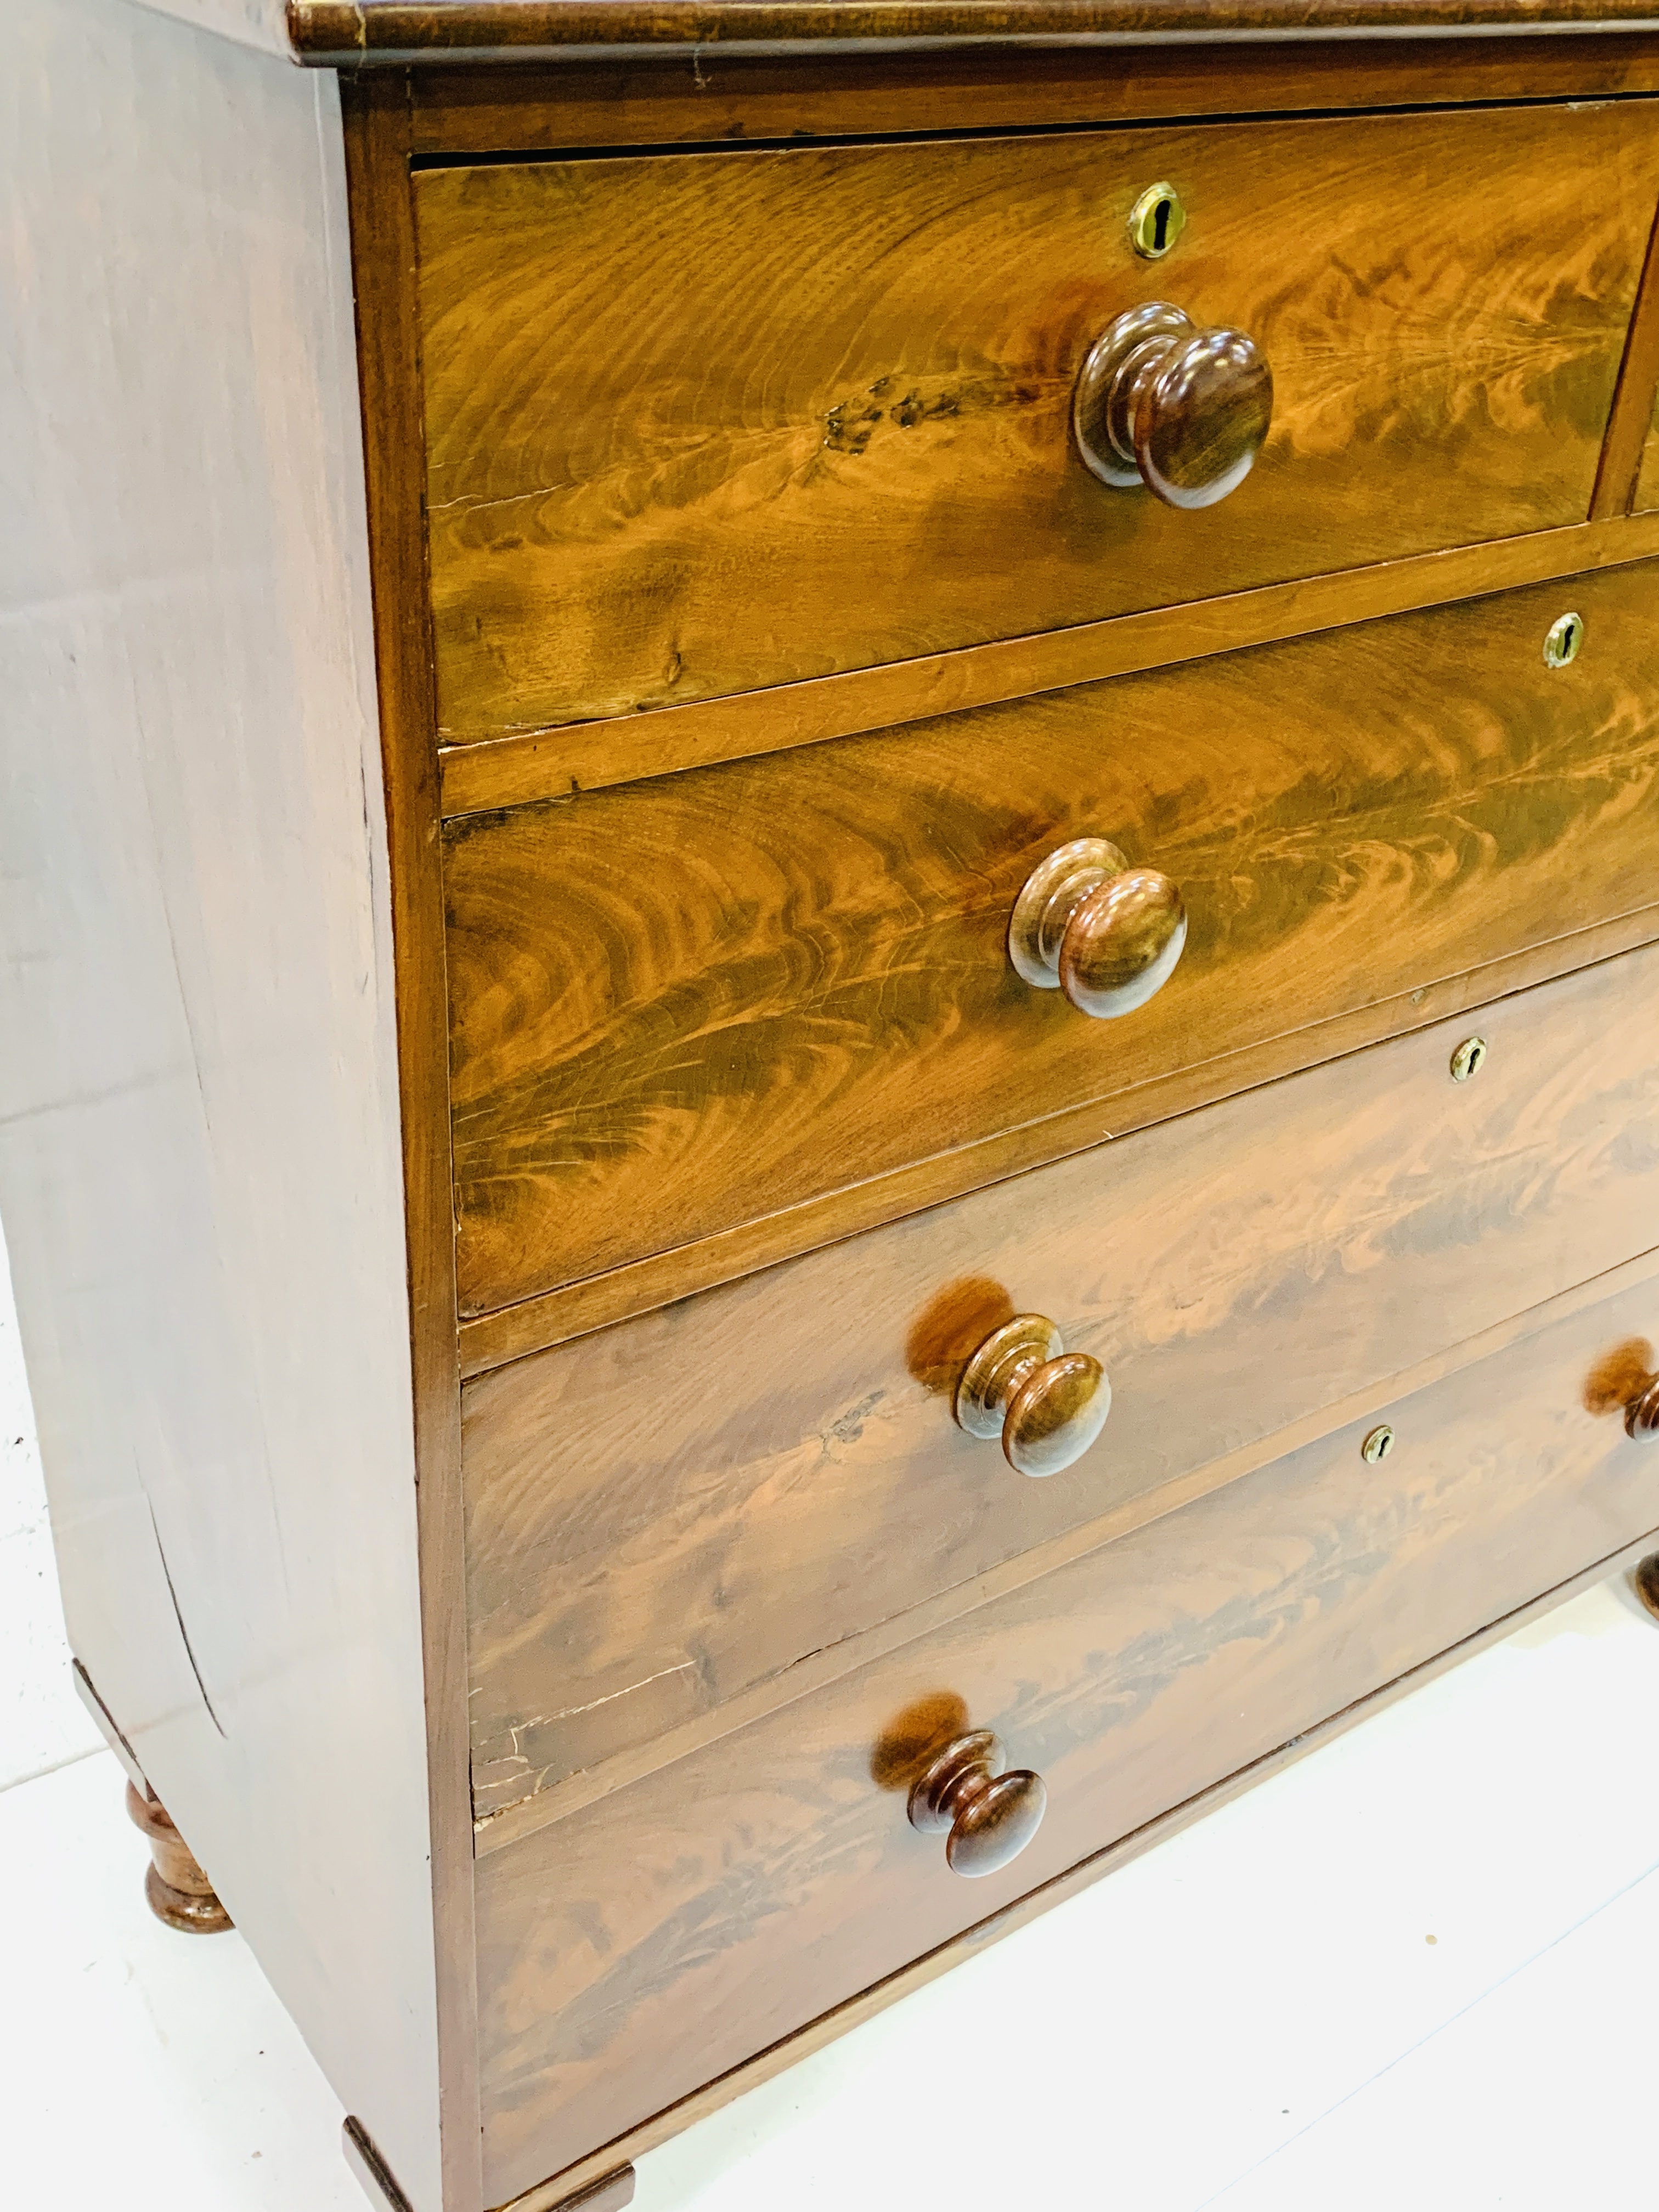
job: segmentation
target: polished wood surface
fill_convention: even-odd
[[[656,775],[820,742],[950,712],[1317,633],[1335,627],[1630,564],[1659,553],[1659,512],[1575,526],[1154,611],[716,701],[439,749],[443,811],[452,817],[562,798]]]
[[[1073,392],[1073,429],[1079,455],[1101,481],[1121,489],[1140,484],[1167,505],[1188,512],[1212,506],[1237,489],[1251,470],[1271,422],[1273,384],[1269,364],[1247,333],[1231,329],[1199,330],[1182,308],[1155,300],[1115,316],[1085,357]],[[1169,226],[1168,210],[1176,203],[1171,192],[1154,186],[1150,193],[1168,242],[1153,229],[1149,251],[1140,199],[1130,214],[1131,243],[1146,258],[1159,258],[1173,249],[1180,233]]]
[[[757,44],[835,46],[847,42],[1038,39],[1273,38],[1311,39],[1358,30],[1463,30],[1521,34],[1540,27],[1649,25],[1651,0],[639,0],[619,5],[617,0],[288,0],[289,35],[300,60],[330,67],[453,55],[475,61],[514,61],[565,51]]]
[[[441,2200],[433,1917],[393,965],[346,198],[336,83],[119,0],[9,0],[3,10],[6,520],[0,977],[0,1215],[49,1498],[70,1645],[343,2107],[362,2114],[424,2212]],[[91,2197],[69,2147],[47,2196],[84,2206]],[[110,1790],[103,1849],[144,1858]],[[89,2129],[112,2129],[89,2049],[84,2079]]]
[[[1130,47],[952,46],[900,52],[821,52],[804,69],[798,57],[705,46],[693,54],[635,52],[624,59],[520,63],[509,70],[426,64],[408,76],[413,147],[418,155],[605,148],[938,130],[944,117],[957,130],[1512,100],[1584,98],[1659,91],[1659,34],[1556,31],[1503,38],[1353,37],[1319,45],[1274,41],[1232,45],[1219,69],[1213,51],[1178,42]]]
[[[1588,643],[1570,669],[1547,669],[1541,643],[1562,603],[1553,589],[1523,593],[843,744],[451,826],[446,849],[460,1301],[471,1314],[754,1220],[771,1219],[763,1257],[799,1249],[803,1228],[783,1210],[936,1154],[965,1188],[975,1173],[965,1148],[1091,1101],[1131,1101],[1134,1086],[1207,1064],[1213,1075],[1183,1103],[1232,1088],[1224,1057],[1270,1035],[1305,1031],[1293,1061],[1333,1049],[1312,1026],[1653,900],[1651,798],[1659,769],[1659,642],[1646,571],[1574,580]],[[1181,965],[1139,1013],[1099,1024],[1013,972],[1005,939],[1022,884],[1054,847],[1079,834],[1100,834],[1180,884],[1190,927]],[[1103,1104],[1098,1133],[1123,1126]]]
[[[810,1203],[462,1322],[459,1332],[463,1376],[470,1376],[768,1266],[787,1253],[813,1249],[896,1218],[1153,1124],[1169,1116],[1278,1079],[1305,1063],[1305,1037],[1292,1032],[1271,1038],[1212,1063],[1152,1079],[1109,1102],[1063,1111],[963,1152],[939,1154],[875,1181],[855,1184]],[[1659,905],[1649,905],[1615,920],[1555,939],[1474,969],[1459,971],[1335,1018],[1321,1030],[1327,1058],[1423,1029],[1446,1014],[1563,975],[1659,939]]]
[[[982,1878],[1000,1871],[1027,1846],[1037,1832],[1046,1810],[1047,1790],[1040,1776],[1029,1770],[1006,1771],[1006,1750],[993,1731],[980,1730],[953,1738],[935,1753],[911,1786],[908,1804],[909,1824],[921,1833],[945,1835],[945,1861],[951,1871],[969,1879]]]
[[[409,1401],[416,1459],[431,1891],[442,2093],[440,2120],[443,2212],[480,2212],[482,2182],[477,2138],[477,1997],[470,1869],[471,1775],[465,1714],[466,1670],[455,1277],[445,1052],[447,994],[435,766],[428,740],[434,711],[422,521],[417,400],[418,333],[406,273],[414,252],[407,183],[408,109],[394,81],[364,79],[345,88],[344,149],[350,184],[352,269],[365,438],[366,517],[371,538],[380,732],[395,957],[401,1170],[406,1239]]]
[[[512,1849],[479,1863],[486,2165],[496,2195],[528,2186],[810,2021],[1031,1888],[1255,1759],[1654,1525],[1652,1455],[1582,1403],[1585,1378],[1612,1344],[1656,1327],[1653,1291],[1647,1285],[1527,1339],[1497,1359],[1390,1408],[1397,1449],[1368,1466],[1353,1427],[1048,1577]],[[1020,1859],[973,1888],[942,1878],[931,1839],[915,1835],[902,1812],[910,1773],[884,1750],[963,1715],[994,1730],[1048,1781],[1048,1818]]]
[[[1659,510],[1659,408],[1656,408],[1655,420],[1644,446],[1640,469],[1633,497],[1637,510],[1644,513]]]
[[[1261,1782],[1283,1771],[1496,1644],[1542,1619],[1572,1598],[1620,1574],[1634,1574],[1655,1539],[1651,1532],[1615,1553],[1605,1556],[1373,1692],[1106,1846],[830,2010],[794,2033],[659,2110],[608,2145],[520,2193],[505,2212],[553,2212],[587,2180],[608,2170],[618,2156],[639,2157],[793,2066],[1045,1913],[1230,1803]]]
[[[1109,1413],[1112,1389],[1100,1362],[1091,1355],[1066,1352],[1061,1332],[1048,1318],[1026,1313],[1001,1322],[969,1355],[953,1393],[953,1409],[958,1426],[973,1437],[998,1440],[1012,1470],[1035,1479],[1045,1479],[1071,1468],[1097,1438]]]
[[[1212,593],[1584,519],[1659,182],[1659,131],[1640,102],[630,160],[509,163],[416,173],[440,734],[453,740],[703,698],[1094,619]],[[1114,314],[1148,295],[1171,299],[1200,323],[1247,328],[1274,368],[1274,426],[1249,483],[1212,513],[1182,514],[1097,483],[1071,447],[1071,388],[1085,350]],[[1192,214],[1177,251],[1153,267],[1134,257],[1125,218],[1138,191],[1170,174]],[[1448,175],[1458,177],[1458,222],[1443,219]],[[662,252],[672,238],[676,283],[661,283]]]
[[[1654,1240],[1659,1165],[1624,1134],[1659,1110],[1659,951],[1648,950],[1482,1011],[1490,1058],[1473,1081],[1454,1082],[1449,1060],[1468,1025],[1453,1020],[481,1378],[464,1392],[476,1806],[488,1816],[629,1748],[640,1748],[765,1680],[787,1697],[789,1668],[944,1591],[970,1606],[975,1577],[1182,1479],[1254,1443],[1266,1452],[1284,1427],[1607,1267]],[[1027,1302],[1059,1318],[1066,1348],[1100,1358],[1112,1381],[1111,1415],[1098,1439],[1067,1473],[1030,1482],[955,1425],[951,1400],[975,1350]]]
[[[1632,315],[1591,504],[1592,520],[1623,514],[1643,504],[1639,478],[1644,466],[1644,444],[1653,428],[1659,397],[1659,221],[1656,217]]]

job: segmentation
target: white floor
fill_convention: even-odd
[[[1659,2204],[1651,2142],[1659,2040],[1654,1993],[1659,1948],[1659,1631],[1620,1585],[1589,1595],[1376,1718],[641,2162],[639,2212],[1001,2211],[1024,2201],[1147,2212],[1590,2211]],[[365,2212],[337,2153],[339,2109],[239,1937],[176,1937],[151,1919],[141,1897],[146,1846],[122,1816],[122,1778],[71,1698],[15,1330],[0,1289],[0,2205],[25,2212]]]

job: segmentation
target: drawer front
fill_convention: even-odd
[[[415,180],[440,724],[456,739],[709,697],[1585,519],[1659,179],[1654,110],[1644,101],[762,151],[497,164],[424,171]],[[1255,340],[1273,376],[1273,426],[1253,475],[1218,506],[1187,513],[1099,481],[1080,460],[1070,432],[1073,384],[1088,349],[1121,312],[1158,299]],[[1173,251],[1152,262],[1132,250],[1127,218],[1145,187],[1173,182],[1189,218]]]
[[[1368,1465],[1359,1447],[1376,1415],[988,1605],[940,1632],[478,1863],[477,1882],[487,2202],[495,2203],[565,2166],[1024,1893],[1659,1525],[1659,1449],[1627,1440],[1616,1404],[1654,1364],[1658,1278],[1385,1409],[1397,1441],[1388,1458]],[[1024,1852],[1000,1872],[969,1883],[947,1871],[941,1838],[908,1826],[904,1792],[923,1747],[965,1723],[997,1731],[1013,1765],[1036,1768],[1048,1784],[1048,1818]]]
[[[1650,565],[946,718],[934,723],[451,824],[446,851],[459,1297],[477,1314],[1030,1124],[1185,1069],[1210,1097],[1237,1086],[1224,1056],[1270,1037],[1305,1064],[1328,1052],[1316,1025],[1659,899],[1659,635]],[[1012,971],[1006,937],[1020,887],[1046,854],[1090,834],[1180,884],[1190,928],[1181,964],[1152,1001],[1123,1018],[1094,1019]],[[1544,635],[1566,610],[1583,616],[1585,645],[1569,667],[1545,665]],[[775,1253],[811,1240],[786,1219]]]
[[[1016,1559],[1119,1515],[1131,1520],[1219,1475],[1230,1455],[1270,1456],[1281,1431],[1659,1243],[1659,948],[1649,949],[1146,1132],[504,1368],[466,1386],[462,1409],[474,1791],[480,1814],[499,1814],[617,1753],[635,1753],[672,1729],[698,1734],[734,1698],[775,1701],[788,1668],[859,1637],[893,1637],[897,1617]],[[1052,1319],[1068,1350],[1103,1362],[1114,1395],[1101,1437],[1066,1471],[1034,1481],[954,1422],[951,1397],[974,1347],[1017,1311]],[[1455,1046],[1472,1032],[1488,1044],[1485,1066],[1461,1085],[1448,1072]]]

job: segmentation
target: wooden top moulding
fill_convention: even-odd
[[[289,34],[298,57],[315,65],[402,64],[429,60],[532,61],[566,54],[714,45],[726,51],[911,46],[969,41],[1125,44],[1414,33],[1471,35],[1546,31],[1659,29],[1659,0],[289,0]]]

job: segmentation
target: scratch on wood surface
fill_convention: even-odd
[[[510,1729],[515,1755],[519,1751],[519,1741],[521,1731],[553,1723],[561,1720],[591,1711],[641,1689],[659,1680],[695,1668],[695,1662],[689,1659],[648,1675],[618,1690],[592,1700],[521,1722]]]

